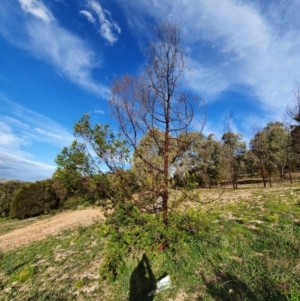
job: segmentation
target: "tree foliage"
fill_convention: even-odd
[[[272,178],[277,172],[283,178],[285,168],[287,165],[290,152],[290,136],[287,127],[285,127],[283,123],[279,122],[270,122],[262,131],[258,131],[253,138],[250,143],[251,149],[256,156],[259,160],[259,167],[262,179],[264,183],[264,187],[266,187],[266,184],[267,178],[271,187],[272,185]]]
[[[288,115],[292,118],[292,122],[290,126],[290,147],[289,151],[288,164],[290,175],[291,182],[292,182],[291,171],[293,171],[296,169],[296,165],[299,163],[300,147],[300,87],[298,87],[297,92],[296,90],[294,100],[292,106],[287,108]]]
[[[55,178],[60,180],[68,190],[77,195],[80,195],[94,201],[98,199],[108,199],[115,203],[124,199],[131,198],[134,183],[134,179],[127,170],[130,165],[130,150],[127,145],[126,141],[122,140],[118,134],[115,134],[109,125],[91,124],[89,115],[85,114],[74,126],[74,133],[75,139],[69,147],[65,147],[60,154],[56,157],[57,169],[55,173]]]
[[[55,209],[59,207],[59,200],[52,185],[54,181],[50,180],[39,181],[32,183],[27,184],[20,187],[13,197],[10,206],[10,217],[13,218],[23,219],[26,218],[39,215],[48,212],[52,209]]]
[[[176,161],[176,169],[174,178],[176,185],[187,187],[211,187],[214,185],[219,185],[224,178],[224,161],[222,155],[221,143],[213,137],[214,135],[205,136],[196,132],[192,132],[187,135],[192,142],[189,144],[187,149],[182,148],[180,155]]]
[[[244,155],[246,151],[246,144],[242,139],[242,135],[240,134],[236,134],[231,131],[227,131],[222,137],[223,145],[223,152],[225,156],[227,159],[228,166],[227,167],[229,174],[231,183],[232,183],[234,189],[238,189],[237,181],[239,177],[241,171],[244,158]]]
[[[245,170],[247,175],[251,178],[258,174],[259,172],[259,160],[252,150],[250,148],[250,150],[246,152],[245,157]]]
[[[25,185],[26,183],[15,181],[8,181],[8,182],[1,184],[0,185],[0,216],[5,216],[5,217],[9,216],[10,206],[11,202],[13,197],[21,186]]]

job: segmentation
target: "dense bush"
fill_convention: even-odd
[[[59,204],[59,199],[54,190],[52,180],[44,180],[22,186],[17,192],[12,199],[10,207],[10,217],[14,218],[23,219],[25,218],[39,215],[49,211],[49,210],[58,208]]]
[[[52,180],[52,185],[51,185],[54,190],[56,197],[59,201],[59,202],[60,208],[64,202],[73,195],[69,192],[63,185],[60,181],[54,178]]]
[[[21,182],[15,181],[8,181],[8,182],[1,184],[0,185],[0,216],[5,217],[9,216],[9,210],[11,202],[12,199],[15,194],[22,185],[24,186],[26,184]]]
[[[54,173],[53,177],[55,192],[59,196],[61,208],[75,208],[79,205],[86,204],[96,204],[104,206],[107,204],[116,204],[125,200],[131,199],[132,195],[139,190],[138,180],[137,176],[131,171],[118,171],[115,173],[96,174],[89,177],[85,176],[76,176],[76,182],[73,181],[73,176],[69,174],[67,170],[58,170]]]

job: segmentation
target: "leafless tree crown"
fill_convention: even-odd
[[[185,63],[185,57],[181,45],[181,40],[180,31],[175,23],[163,23],[160,27],[155,29],[157,41],[151,43],[146,52],[148,58],[148,62],[140,76],[136,77],[129,75],[124,75],[114,81],[112,85],[112,96],[110,100],[112,107],[112,114],[119,122],[122,131],[133,147],[137,146],[142,136],[154,128],[162,130],[174,139],[189,129],[201,102],[199,98],[189,93],[182,91],[182,83],[185,79],[187,69]]]

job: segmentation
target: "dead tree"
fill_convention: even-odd
[[[145,166],[158,172],[162,178],[160,185],[157,189],[162,197],[162,207],[164,224],[168,225],[168,211],[170,166],[176,159],[180,152],[179,147],[177,152],[170,145],[180,142],[178,140],[191,130],[192,121],[199,116],[202,111],[198,108],[203,102],[200,98],[182,90],[184,82],[186,81],[187,69],[185,61],[185,57],[181,45],[181,40],[180,31],[175,23],[162,23],[155,31],[156,40],[150,44],[145,53],[148,59],[148,62],[140,75],[136,77],[128,75],[122,76],[114,81],[112,85],[112,93],[110,101],[113,116],[118,120],[121,130],[132,147],[136,155],[144,162]],[[161,157],[161,164],[157,164],[146,157],[142,151],[138,148],[140,139],[147,133],[151,133],[153,142],[159,150],[159,154]],[[203,115],[201,119],[203,122]]]

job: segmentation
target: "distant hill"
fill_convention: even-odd
[[[0,178],[0,184],[3,184],[10,181],[17,182],[21,182],[19,183],[25,182],[20,180],[14,179],[10,179]]]

